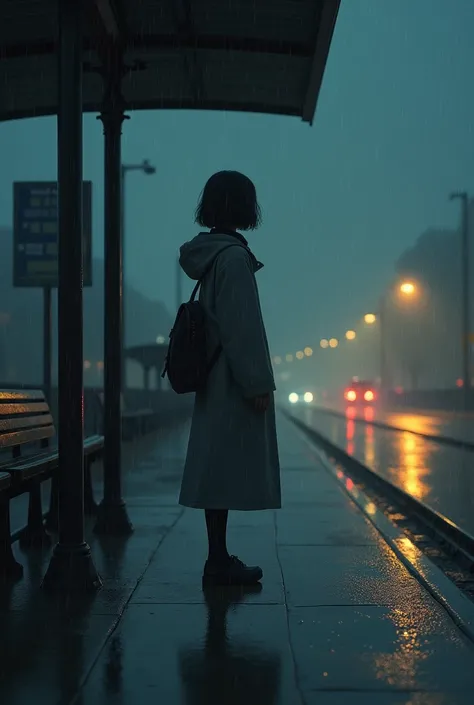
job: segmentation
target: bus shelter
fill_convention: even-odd
[[[210,0],[3,0],[0,5],[0,121],[57,114],[58,156],[58,236],[59,260],[58,309],[59,459],[59,536],[42,586],[53,589],[95,589],[101,582],[84,535],[83,403],[82,146],[82,112],[96,112],[104,133],[104,228],[105,292],[104,347],[104,493],[95,530],[101,533],[128,534],[132,529],[122,496],[120,431],[121,419],[122,281],[121,210],[121,133],[129,109],[193,109],[242,111],[293,116],[312,124],[341,0],[272,0],[220,2]]]

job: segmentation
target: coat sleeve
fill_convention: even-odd
[[[215,310],[222,347],[235,381],[242,391],[242,395],[247,399],[274,391],[275,385],[261,310],[257,286],[250,260],[245,252],[224,261],[216,273],[216,289]]]

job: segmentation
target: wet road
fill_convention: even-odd
[[[413,431],[415,433],[431,436],[439,436],[461,441],[467,441],[474,444],[474,413],[466,413],[431,410],[418,411],[420,410],[384,409],[377,405],[373,407],[350,407],[354,418],[365,419],[400,429]],[[342,404],[327,406],[328,410],[346,414],[348,407]]]
[[[355,413],[348,408],[345,418],[310,407],[297,407],[290,409],[302,420],[314,427],[349,454],[411,495],[449,518],[474,536],[474,450],[446,446],[409,432],[382,429],[361,421]]]

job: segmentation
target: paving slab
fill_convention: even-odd
[[[120,639],[120,663],[115,666],[120,675],[120,699],[108,689],[110,655],[105,648],[83,692],[84,702],[91,705],[122,702],[154,705],[158,702],[192,705],[241,705],[245,703],[272,705],[299,705],[300,701],[294,674],[293,662],[287,636],[287,617],[284,605],[255,605],[239,604],[239,599],[233,596],[226,600],[222,593],[209,599],[206,605],[130,605],[115,638]]]
[[[472,646],[446,617],[444,610],[429,599],[420,604],[407,602],[404,607],[390,608],[373,606],[296,608],[290,611],[290,634],[298,671],[299,683],[304,692],[315,690],[367,691],[382,691],[387,690],[468,693],[474,686],[473,660],[474,654]]]

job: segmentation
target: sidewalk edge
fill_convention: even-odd
[[[431,595],[444,609],[456,625],[470,641],[474,643],[474,605],[438,567],[413,544],[411,540],[380,511],[370,515],[366,510],[367,505],[373,504],[363,491],[357,488],[357,497],[344,485],[349,476],[343,470],[340,478],[330,460],[306,434],[295,426],[295,430],[318,458],[344,492],[370,522],[409,572]]]

